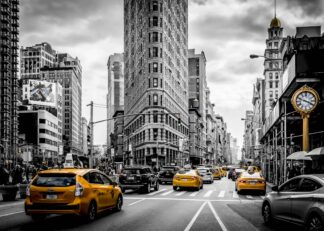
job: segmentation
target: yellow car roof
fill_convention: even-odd
[[[43,174],[58,173],[62,173],[64,174],[73,173],[77,175],[83,175],[92,170],[96,170],[94,169],[86,169],[70,168],[57,168],[53,169],[45,170],[38,172]]]

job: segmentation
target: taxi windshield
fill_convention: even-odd
[[[33,181],[32,185],[36,186],[45,187],[67,187],[72,186],[76,184],[76,176],[73,174],[39,174],[35,180]]]

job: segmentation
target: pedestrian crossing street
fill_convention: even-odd
[[[263,200],[265,196],[256,195],[258,194],[252,195],[247,195],[249,194],[242,195],[238,195],[236,191],[228,190],[202,189],[204,190],[194,191],[177,191],[173,190],[170,186],[170,188],[162,188],[158,191],[155,191],[148,194],[142,194],[126,193],[128,198],[130,196],[134,196],[138,197],[140,195],[144,197],[173,198],[178,198],[199,199],[204,199],[223,200],[221,199],[228,200],[228,199],[235,200]]]

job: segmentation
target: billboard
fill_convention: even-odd
[[[27,88],[27,99],[29,100],[29,104],[33,104],[40,105],[56,107],[56,95],[57,93],[56,84],[51,82],[34,80],[29,80],[29,82]]]

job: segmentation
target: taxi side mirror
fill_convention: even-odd
[[[112,182],[112,186],[114,187],[118,186],[117,182]]]
[[[278,186],[274,186],[270,189],[272,189],[272,191],[279,192],[279,190]]]

